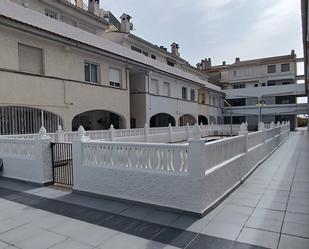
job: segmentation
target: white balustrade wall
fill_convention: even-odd
[[[202,130],[197,125],[190,130],[192,139],[186,144],[141,143],[110,141],[94,141],[84,136],[73,141],[74,190],[84,192],[158,206],[184,211],[197,215],[201,215],[240,184],[245,178],[249,174],[283,142],[288,138],[290,130],[289,124],[284,124],[250,134],[243,128],[247,126],[244,123],[239,136],[207,143],[201,138]],[[174,136],[180,127],[176,127]]]
[[[125,142],[150,142],[163,143],[185,141],[192,136],[193,126],[179,126],[177,127],[166,127],[148,128],[148,127],[136,129],[121,129],[117,130],[115,129],[92,131],[86,131],[86,135],[93,140],[103,140]],[[202,138],[210,135],[230,135],[231,129],[231,125],[199,125],[202,133]],[[53,142],[71,142],[78,137],[77,132],[65,132],[61,130],[54,133],[49,133],[46,135],[50,136]],[[20,135],[5,135],[0,137],[7,138],[32,139],[38,136],[38,134],[22,134]],[[234,124],[232,127],[232,131],[235,136],[238,133],[240,125]]]
[[[3,168],[0,172],[0,176],[41,184],[45,184],[52,181],[52,169],[51,158],[50,143],[51,139],[47,136],[38,136],[35,138],[26,138],[22,139],[16,138],[0,138],[0,157],[3,161]]]

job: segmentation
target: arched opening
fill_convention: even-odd
[[[220,116],[218,116],[217,119],[217,124],[223,124],[223,118]]]
[[[173,126],[175,126],[176,123],[174,117],[166,113],[160,113],[151,117],[150,122],[150,127],[167,127],[170,123]]]
[[[209,116],[209,120],[210,124],[216,124],[216,118],[213,116]]]
[[[190,125],[194,125],[196,123],[196,119],[193,115],[187,114],[182,115],[179,119],[179,124],[180,126],[184,126],[188,124]]]
[[[57,131],[58,125],[63,126],[63,121],[60,116],[45,110],[30,107],[18,106],[0,106],[0,135],[21,134],[31,134],[38,133],[41,126],[45,127],[48,133],[53,133]]]
[[[208,121],[207,117],[203,116],[204,115],[199,115],[198,118],[198,124],[202,124],[201,123],[204,125],[208,125]]]
[[[113,125],[115,129],[119,129],[123,128],[124,122],[122,118],[118,115],[112,112],[107,111],[103,110],[91,110],[93,111],[88,111],[77,115],[73,118],[72,123],[72,130],[74,131],[78,130],[79,126],[83,126],[85,130],[104,130],[109,129],[111,125]]]

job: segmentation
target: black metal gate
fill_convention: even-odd
[[[72,186],[73,184],[73,172],[72,151],[72,143],[51,143],[52,158],[53,172],[53,182],[55,183]]]

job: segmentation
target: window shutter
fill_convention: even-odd
[[[19,66],[21,71],[26,72],[38,74],[43,74],[43,53],[42,49],[29,46],[21,44],[18,44],[18,45]]]

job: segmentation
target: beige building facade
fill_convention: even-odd
[[[97,1],[91,1],[87,10],[79,1],[71,3],[67,1],[5,0],[0,3],[0,47],[0,81],[1,85],[0,98],[0,130],[1,134],[22,133],[34,133],[43,124],[49,132],[54,132],[60,124],[65,130],[76,130],[80,124],[89,130],[108,129],[112,124],[116,128],[142,127],[146,124],[153,126],[179,125],[192,124],[203,119],[204,124],[212,118],[215,124],[222,119],[221,104],[223,95],[220,88],[208,81],[208,77],[201,73],[180,57],[177,43],[171,45],[171,53],[129,33],[131,28],[130,16],[123,15],[119,23],[110,12],[99,8]],[[213,100],[203,103],[199,102],[200,91],[204,91]]]

